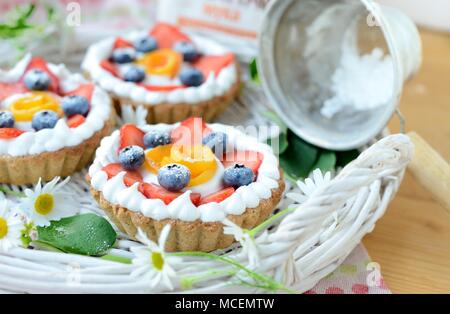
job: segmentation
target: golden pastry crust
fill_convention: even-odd
[[[241,87],[239,66],[236,63],[237,71],[237,80],[229,90],[224,95],[216,96],[209,100],[196,103],[163,103],[154,105],[148,104],[137,103],[126,97],[120,97],[109,92],[110,97],[113,99],[117,113],[121,115],[121,106],[126,105],[131,106],[135,109],[139,106],[144,106],[148,113],[146,119],[148,124],[166,123],[170,124],[182,121],[190,117],[202,117],[207,122],[211,122],[225,110],[233,101],[239,93]],[[88,77],[90,75],[84,74]]]
[[[91,194],[104,210],[113,223],[123,232],[134,239],[138,228],[145,232],[149,239],[156,241],[163,228],[167,224],[171,224],[172,228],[166,243],[166,250],[170,252],[183,251],[198,251],[209,252],[214,250],[227,248],[235,242],[234,237],[223,233],[223,224],[219,222],[203,222],[199,220],[191,222],[187,222],[176,219],[166,219],[158,221],[144,216],[140,213],[134,212],[118,205],[112,204],[104,198],[101,192],[91,187]],[[270,198],[261,200],[258,206],[254,208],[247,208],[243,214],[239,215],[228,215],[228,219],[240,226],[247,229],[251,229],[263,222],[270,216],[280,201],[285,188],[283,176],[278,181],[278,187],[272,190],[272,194]]]
[[[44,181],[49,181],[58,176],[64,177],[71,175],[87,166],[93,159],[96,150],[99,145],[102,138],[110,134],[115,123],[115,113],[112,109],[110,116],[105,123],[102,129],[93,134],[91,137],[76,146],[63,148],[53,152],[45,152],[33,155],[17,156],[0,155],[0,183],[4,183],[17,185],[32,184],[37,183],[40,177]]]

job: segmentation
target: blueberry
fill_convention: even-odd
[[[169,132],[165,132],[157,130],[152,130],[148,132],[147,132],[144,137],[144,144],[146,148],[152,148],[163,145],[170,144],[171,140]]]
[[[130,48],[120,48],[114,50],[111,58],[113,62],[121,64],[133,62],[134,61],[136,56],[135,53],[134,49]]]
[[[227,146],[227,136],[225,133],[219,132],[213,132],[208,134],[203,138],[202,143],[210,148],[215,153],[217,157],[222,157],[225,152],[226,152]]]
[[[78,114],[85,116],[88,113],[89,109],[89,102],[86,97],[77,95],[73,95],[71,96],[67,96],[62,99],[61,104],[63,110],[66,116],[69,117]]]
[[[128,170],[135,170],[139,168],[143,165],[145,157],[144,149],[139,146],[131,145],[133,146],[128,146],[122,149],[119,153],[119,161],[124,168]]]
[[[125,72],[123,77],[125,81],[139,83],[137,82],[142,82],[145,78],[146,74],[144,70],[138,67],[132,66],[130,66]]]
[[[249,168],[248,168],[243,165],[236,164],[235,166],[228,168],[224,171],[223,181],[226,186],[231,186],[235,188],[242,186],[248,185],[253,182],[254,176],[254,175],[253,171]]]
[[[192,43],[184,41],[179,41],[178,43],[177,41],[173,47],[173,49],[183,55],[183,59],[187,62],[192,62],[199,58],[199,53],[196,48]]]
[[[43,110],[38,112],[33,116],[32,121],[32,127],[37,131],[38,131],[42,129],[51,129],[55,127],[59,118],[56,112],[48,110]]]
[[[150,52],[156,50],[158,47],[156,39],[152,37],[146,36],[141,38],[140,38],[134,42],[135,49],[140,52],[147,53],[145,52]]]
[[[51,83],[51,80],[48,74],[43,71],[35,69],[31,70],[30,70],[25,74],[24,79],[24,83],[25,85],[28,89],[33,90],[43,91],[48,89]]]
[[[7,111],[1,111],[0,114],[0,128],[10,128],[14,127],[15,120],[13,115],[11,112]]]
[[[179,76],[179,77],[183,85],[195,87],[199,86],[203,83],[204,79],[203,73],[198,70],[193,68],[183,68],[181,72]]]
[[[179,191],[188,185],[191,175],[190,170],[185,166],[178,164],[170,164],[160,168],[157,176],[159,184],[166,189],[170,191]]]

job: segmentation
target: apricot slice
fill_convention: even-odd
[[[181,54],[170,49],[161,49],[145,54],[137,60],[137,63],[143,66],[148,74],[153,75],[164,75],[168,76],[172,78],[176,76],[179,70],[182,63],[182,58]]]
[[[28,95],[15,101],[10,107],[10,109],[16,120],[21,122],[26,121],[31,121],[34,115],[38,112],[42,110],[50,110],[55,112],[61,115],[62,113],[58,100],[57,100],[47,92],[33,92]]]

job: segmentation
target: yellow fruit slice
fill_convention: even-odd
[[[189,181],[188,187],[190,187],[202,184],[207,182],[213,178],[217,170],[216,168],[214,169],[207,169],[198,175],[198,176],[191,178],[190,183]]]
[[[46,92],[33,92],[28,95],[15,101],[15,102],[10,105],[10,110],[14,116],[15,120],[21,122],[27,121],[31,121],[34,115],[38,112],[42,110],[49,110],[53,111],[57,113],[61,116],[62,112],[59,102],[50,94]]]
[[[164,145],[158,146],[150,150],[146,153],[145,164],[146,169],[151,172],[156,174],[159,168],[164,165],[163,160],[167,160],[170,156],[171,148],[172,150],[172,146],[173,145],[169,144],[168,145]]]
[[[137,60],[137,63],[143,66],[148,74],[159,75],[165,75],[171,77],[175,77],[178,73],[179,70],[182,63],[182,58],[181,54],[170,49],[161,49],[143,55],[142,57]]]
[[[217,167],[215,155],[209,147],[202,145],[195,145],[191,146],[181,145],[174,145],[171,150],[170,158],[174,163],[178,163],[184,165],[190,169],[192,178],[196,177],[205,171],[210,169],[215,171]]]

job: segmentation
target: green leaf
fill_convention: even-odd
[[[255,57],[250,63],[249,67],[251,79],[253,82],[259,84],[260,82],[257,66],[257,62]]]
[[[287,133],[280,132],[280,133],[277,138],[272,138],[267,140],[267,144],[273,148],[274,150],[274,152],[276,152],[276,148],[271,145],[278,145],[278,154],[283,154],[287,149],[289,144],[288,141],[287,137]]]
[[[320,154],[318,159],[316,163],[313,167],[312,170],[319,168],[322,172],[323,173],[334,170],[336,163],[336,153],[331,151],[323,150]]]
[[[358,157],[360,153],[360,151],[356,149],[353,150],[336,152],[337,159],[336,166],[339,167],[343,167]]]
[[[319,150],[318,148],[304,141],[290,131],[288,133],[288,139],[289,145],[287,149],[280,157],[280,164],[283,169],[287,174],[290,177],[296,180],[307,177],[312,169],[316,162]]]
[[[67,253],[72,253],[91,256],[98,256],[103,254],[113,246],[117,238],[117,234],[107,220],[99,216],[92,214],[85,214],[71,217],[52,222],[50,226],[46,227],[38,227],[38,241],[47,244]]]

